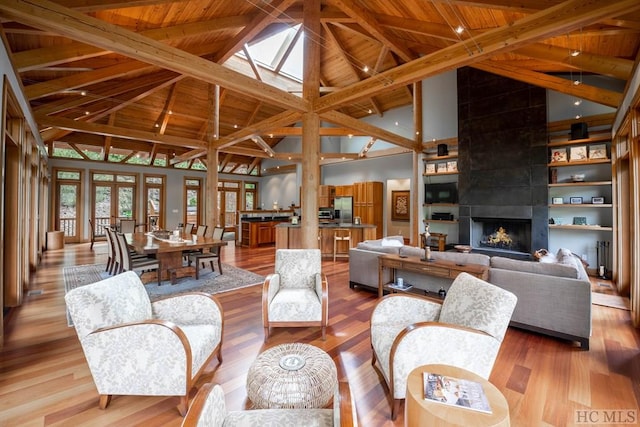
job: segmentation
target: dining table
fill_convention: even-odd
[[[188,234],[171,232],[170,236],[164,236],[160,237],[152,232],[135,232],[125,234],[128,245],[138,254],[153,255],[158,259],[161,269],[161,280],[171,280],[171,284],[175,284],[176,278],[191,276],[195,276],[195,267],[190,265],[184,265],[183,258],[183,253],[196,250],[205,250],[217,247],[226,246],[229,242],[219,239],[215,239],[208,236],[199,236]],[[153,277],[148,273],[144,273],[140,279],[145,282],[156,280],[157,276]]]

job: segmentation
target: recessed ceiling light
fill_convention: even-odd
[[[461,25],[460,25],[455,28],[455,32],[458,34],[462,34],[464,32],[465,28]]]
[[[368,72],[369,70],[369,68],[366,64],[363,68],[364,73],[365,72]]]
[[[580,119],[581,117],[580,113],[579,115],[578,113],[575,117],[576,119]]]
[[[574,50],[571,52],[571,56],[574,57],[576,57],[580,55],[581,52],[578,50]]]
[[[581,84],[581,81],[580,80],[576,80],[572,83],[577,86]]]
[[[582,102],[583,101],[579,99],[574,101],[574,105],[579,106]]]

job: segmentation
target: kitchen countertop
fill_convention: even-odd
[[[364,224],[342,223],[321,223],[317,226],[320,228],[366,228],[377,227],[372,224]],[[301,227],[301,224],[292,224],[288,222],[286,223],[281,223],[275,226],[278,227],[284,227],[297,228]]]
[[[262,217],[257,217],[241,218],[240,221],[243,222],[260,222],[281,221],[289,221],[290,217],[288,216],[275,216],[271,217],[270,215],[266,215]]]

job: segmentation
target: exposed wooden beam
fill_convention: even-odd
[[[368,133],[361,131],[348,128],[334,127],[320,127],[319,132],[320,136],[367,136]],[[263,137],[265,135],[271,138],[273,137],[300,136],[302,135],[302,127],[283,127],[282,128],[270,129],[267,133],[263,133]]]
[[[146,63],[137,61],[127,61],[119,64],[90,71],[71,75],[26,86],[24,91],[28,99],[32,100],[59,93],[65,90],[80,88],[87,85],[101,82],[139,73],[146,71],[153,70],[155,67]]]
[[[72,42],[72,43],[17,52],[13,56],[13,62],[20,72],[52,66],[108,54],[111,51],[80,42]],[[174,41],[186,37],[214,32],[230,28],[243,27],[250,22],[251,16],[235,16],[215,19],[211,20],[194,22],[156,29],[152,29],[140,32],[139,34],[157,41]]]
[[[510,24],[487,32],[474,37],[474,43],[463,41],[377,75],[320,98],[315,107],[316,111],[323,112],[386,91],[450,70],[482,61],[495,54],[512,51],[532,42],[572,31],[589,24],[624,13],[635,11],[640,8],[640,3],[636,0],[622,0],[615,2],[594,2],[587,0],[568,0],[562,3],[521,19]]]
[[[608,56],[597,55],[586,52],[582,52],[577,56],[571,56],[568,49],[541,43],[534,43],[529,45],[521,47],[513,52],[522,55],[537,59],[559,63],[575,69],[579,69],[624,80],[627,80],[631,74],[634,62],[630,60]]]
[[[136,140],[173,145],[191,148],[205,148],[205,141],[175,136],[161,135],[157,133],[117,127],[101,124],[82,122],[64,118],[45,116],[37,116],[37,121],[45,126],[49,126],[67,130],[127,139]]]
[[[267,4],[262,4],[259,12],[253,16],[251,22],[244,27],[237,35],[226,43],[219,53],[214,56],[214,62],[219,63],[223,63],[238,51],[242,46],[250,41],[276,19],[276,17],[286,10],[290,6],[295,3],[295,0],[275,0]]]
[[[178,77],[178,74],[164,70],[157,73],[140,77],[123,82],[117,85],[110,83],[103,83],[94,87],[90,90],[86,90],[86,95],[82,96],[79,93],[77,97],[69,99],[65,98],[60,100],[46,103],[33,108],[34,112],[38,114],[53,114],[76,108],[105,99],[110,99],[139,88],[150,86],[162,85],[171,79]]]
[[[382,42],[385,46],[394,52],[407,63],[415,58],[415,55],[410,52],[404,45],[386,32],[377,20],[376,17],[353,0],[330,0],[331,4],[335,5],[348,15],[355,19],[358,24],[364,28],[378,40],[378,42]]]
[[[172,84],[183,78],[183,76],[177,75],[177,76],[161,83],[143,87],[136,89],[125,95],[120,97],[118,103],[114,103],[109,100],[101,100],[100,102],[106,103],[106,108],[99,113],[90,116],[86,120],[78,118],[78,121],[90,122],[94,122],[106,116],[116,112],[136,102],[157,91],[161,90],[167,86]],[[54,130],[45,130],[41,132],[41,137],[48,140],[57,138],[66,133],[66,131]],[[41,116],[45,114],[39,113],[37,114]]]
[[[583,83],[579,85],[575,85],[572,81],[562,78],[527,70],[501,64],[496,61],[484,61],[472,65],[472,67],[516,80],[528,83],[594,102],[611,107],[617,108],[622,99],[623,94],[609,90],[587,85]]]
[[[110,49],[121,54],[207,82],[220,85],[250,97],[260,99],[282,107],[303,111],[307,110],[304,102],[298,97],[235,72],[227,68],[184,51],[140,35],[122,28],[60,6],[46,0],[8,0],[0,3],[0,10],[4,15],[35,26],[58,32],[73,39],[97,46],[107,50]]]
[[[378,139],[392,143],[412,150],[419,149],[419,147],[416,147],[416,142],[410,139],[398,135],[341,113],[333,111],[320,114],[322,119],[332,123],[358,130]]]
[[[301,117],[301,113],[292,111],[286,111],[268,119],[255,123],[229,135],[222,138],[216,142],[219,148],[227,147],[248,139],[252,137],[268,133],[270,129],[286,126],[299,121]]]
[[[91,12],[132,7],[135,7],[183,2],[187,0],[124,0],[116,1],[94,0],[57,0],[57,3],[63,6],[84,12]]]

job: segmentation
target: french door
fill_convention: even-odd
[[[80,212],[82,191],[81,179],[82,175],[80,171],[70,170],[56,170],[55,201],[56,201],[55,218],[55,226],[58,231],[63,231],[65,242],[72,243],[76,243],[80,241],[80,235],[82,228],[80,224],[81,216],[81,210]]]
[[[96,235],[100,236],[104,235],[104,226],[113,225],[118,225],[121,219],[136,219],[136,179],[135,175],[113,174],[98,172],[92,172],[92,216],[96,231]]]

